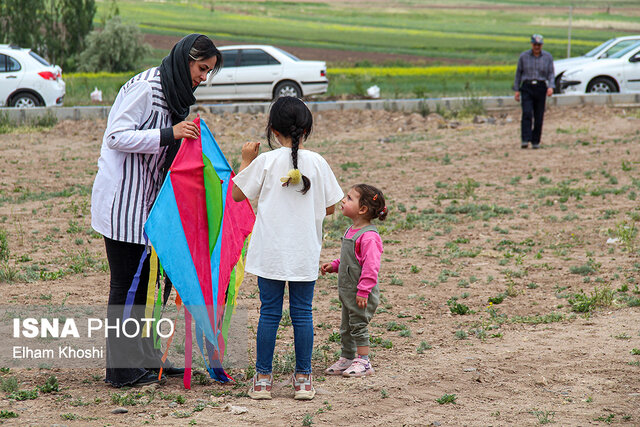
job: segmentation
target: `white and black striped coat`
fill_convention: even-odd
[[[135,76],[121,88],[111,108],[98,162],[98,171],[92,191],[92,226],[96,231],[113,240],[139,244],[144,244],[143,227],[155,199],[161,187],[163,178],[161,170],[167,149],[166,142],[172,140],[172,119],[162,91],[159,68],[154,67]]]

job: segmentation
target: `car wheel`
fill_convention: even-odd
[[[278,98],[284,96],[292,96],[298,98],[302,97],[302,91],[299,85],[294,82],[290,81],[286,81],[279,83],[276,87],[274,91],[274,98]]]
[[[15,95],[12,99],[12,106],[18,108],[31,108],[39,106],[40,104],[39,100],[33,95],[28,93],[22,93]]]
[[[595,79],[590,82],[587,88],[587,93],[609,93],[618,92],[616,85],[610,78],[600,77]]]

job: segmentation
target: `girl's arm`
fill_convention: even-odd
[[[239,189],[235,183],[234,184],[232,191],[232,197],[236,202],[240,202],[246,199],[246,197],[244,193]]]
[[[260,142],[248,142],[243,145],[242,150],[242,161],[240,166],[238,170],[238,174],[243,170],[250,165],[252,161],[256,158],[259,152]],[[234,183],[232,191],[232,196],[235,202],[240,202],[246,199],[246,196],[240,188]]]
[[[357,287],[357,295],[366,298],[378,282],[378,277],[381,261],[381,257],[383,250],[382,241],[378,233],[372,232],[365,232],[358,240],[359,248],[356,252],[357,257],[361,264],[362,269],[359,281]]]

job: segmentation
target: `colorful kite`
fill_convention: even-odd
[[[253,227],[255,215],[249,201],[237,202],[233,200],[231,179],[234,175],[230,166],[205,123],[198,118],[194,122],[201,128],[201,137],[196,140],[184,140],[145,224],[145,231],[164,269],[171,280],[185,308],[186,332],[184,386],[190,389],[191,375],[191,317],[195,322],[196,339],[211,378],[221,382],[232,380],[222,367],[230,318],[234,308],[236,295],[243,278],[244,268],[242,260],[243,249]],[[204,349],[206,344],[208,361]]]

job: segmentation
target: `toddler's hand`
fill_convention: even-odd
[[[356,301],[358,306],[363,309],[367,307],[367,305],[368,297],[364,297],[358,296],[356,294]]]
[[[326,263],[321,266],[321,273],[323,276],[327,273],[331,273],[333,272],[333,268],[331,263]]]
[[[242,163],[248,165],[258,156],[260,144],[259,142],[247,142],[243,145],[241,154],[242,156]]]

